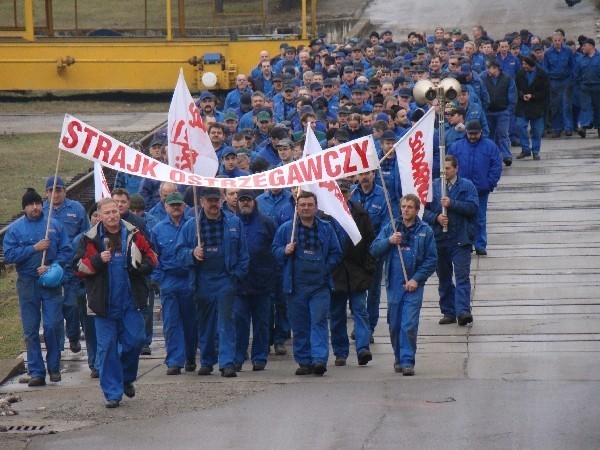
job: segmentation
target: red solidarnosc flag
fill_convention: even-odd
[[[397,161],[399,169],[403,195],[411,193],[418,196],[422,205],[419,211],[419,217],[422,218],[426,203],[432,200],[433,143],[435,129],[434,122],[435,116],[433,107],[400,139],[396,146],[396,150]]]
[[[201,115],[192,98],[183,75],[183,69],[180,69],[180,73],[169,110],[168,117],[168,147],[167,152],[169,165],[183,171],[207,177],[214,177],[218,170],[219,162],[204,125]]]
[[[96,203],[103,198],[107,198],[111,197],[110,191],[105,177],[103,172],[102,167],[98,162],[94,162],[94,176],[95,198]]]
[[[300,186],[302,190],[310,191],[316,195],[318,204],[320,210],[336,219],[346,232],[355,246],[359,243],[362,237],[347,205],[336,181],[329,181]],[[322,151],[322,149],[313,131],[311,126],[307,126],[305,145],[303,152],[303,156],[307,156]]]

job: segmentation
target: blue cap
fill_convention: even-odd
[[[211,92],[207,91],[203,91],[200,96],[199,101],[201,101],[207,98],[213,99],[214,101],[214,96]]]
[[[429,36],[426,38],[426,42],[429,43],[434,43],[435,41],[435,37],[433,36]]]
[[[396,135],[395,134],[392,130],[387,130],[385,131],[384,131],[380,140],[391,140],[396,141],[398,140]]]
[[[237,156],[237,152],[236,151],[233,147],[228,146],[224,148],[222,152],[221,157],[224,158],[227,156],[232,155],[232,154]]]
[[[54,184],[54,176],[50,176],[47,180],[45,189],[52,189]],[[64,182],[61,177],[57,177],[56,180],[56,187],[60,188],[64,188],[65,186]]]

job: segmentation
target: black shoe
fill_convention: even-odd
[[[359,353],[358,358],[358,362],[359,366],[363,366],[373,359],[371,351],[367,349],[364,350]]]
[[[71,352],[74,353],[79,353],[81,350],[81,345],[79,340],[77,339],[72,339],[74,340],[69,340],[69,344]]]
[[[132,398],[135,397],[136,393],[135,387],[134,387],[133,383],[125,383],[124,386],[124,396],[125,394],[128,398]]]
[[[311,366],[307,365],[301,365],[296,369],[295,374],[296,375],[300,376],[309,375],[312,373],[311,368]]]
[[[563,132],[553,132],[552,134],[552,138],[560,138],[560,137],[562,133]]]
[[[223,377],[230,378],[237,377],[237,373],[235,369],[233,368],[225,368],[221,370],[221,376]]]
[[[91,369],[90,376],[90,378],[99,378],[99,371],[95,369]]]
[[[198,371],[198,375],[210,375],[213,371],[213,366],[202,366],[202,364],[200,368]]]
[[[355,340],[355,331],[353,330],[350,335],[350,338],[353,340]]]
[[[144,355],[147,356],[152,354],[150,347],[143,347],[141,350],[140,355]]]
[[[235,368],[236,372],[241,372],[242,370],[242,366],[244,366],[240,363],[234,363],[234,370]]]
[[[115,408],[119,407],[120,403],[120,401],[118,400],[109,400],[105,403],[105,407],[108,408]]]
[[[49,378],[51,382],[60,382],[62,378],[60,372],[49,372]]]
[[[335,360],[335,366],[346,366],[346,359],[345,357],[337,356]]]
[[[457,321],[456,317],[452,316],[444,315],[439,321],[439,323],[440,325],[453,324],[457,322]]]
[[[540,160],[541,158],[539,154],[533,154],[533,160]]]
[[[521,145],[520,142],[515,141],[511,141],[511,146],[514,147],[519,147]]]
[[[323,362],[319,362],[315,363],[312,369],[312,371],[315,375],[320,376],[321,376],[327,371],[326,364]]]
[[[503,159],[503,163],[508,167],[512,165],[512,158],[506,157]]]
[[[185,372],[193,372],[196,370],[197,366],[195,362],[191,361],[186,361],[185,366]]]
[[[287,355],[287,350],[283,344],[275,344],[274,347],[274,351],[276,355],[281,355],[279,356],[286,355]]]
[[[393,368],[394,366],[394,371],[397,373],[402,373],[402,368],[400,362],[396,360],[394,363]]]
[[[577,132],[578,135],[582,138],[586,138],[586,129],[582,127]]]
[[[404,376],[413,376],[415,375],[415,371],[413,366],[407,365],[408,366],[404,366],[401,368],[403,377]]]
[[[370,338],[369,342],[372,344],[376,343],[375,342],[374,337],[374,335],[371,335]]]
[[[28,386],[31,387],[38,387],[45,386],[46,384],[46,382],[44,378],[40,377],[32,377],[28,382]]]
[[[253,364],[253,366],[252,370],[255,371],[263,371],[265,368],[265,364]]]
[[[170,366],[172,367],[168,367],[166,374],[169,375],[180,375],[181,373],[181,368],[177,366]]]
[[[468,324],[473,322],[473,318],[471,314],[467,312],[467,313],[460,314],[458,318],[458,325],[461,326],[465,326]]]
[[[531,156],[531,153],[529,152],[520,152],[516,157],[516,159],[523,159]]]
[[[484,249],[476,249],[475,251],[476,255],[482,256],[486,256],[487,255],[487,251]]]
[[[570,137],[571,137],[573,136],[573,132],[571,131],[567,131],[566,133],[565,131],[565,136]]]

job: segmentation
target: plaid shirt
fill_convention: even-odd
[[[300,248],[308,250],[316,250],[320,248],[320,244],[317,224],[315,221],[311,227],[307,227],[302,224],[298,218],[298,243]]]
[[[201,239],[206,247],[212,247],[221,246],[223,242],[224,232],[223,215],[222,217],[222,213],[217,220],[211,220],[204,216],[203,215],[200,225],[200,229]]]
[[[401,247],[403,248],[407,247],[411,247],[411,245],[414,241],[415,236],[417,227],[416,226],[416,221],[409,227],[405,226],[402,220],[400,220],[398,230],[402,235]]]

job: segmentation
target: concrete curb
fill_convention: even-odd
[[[23,358],[16,358],[14,359],[0,359],[0,384],[2,384],[20,373],[25,371],[25,366]]]

